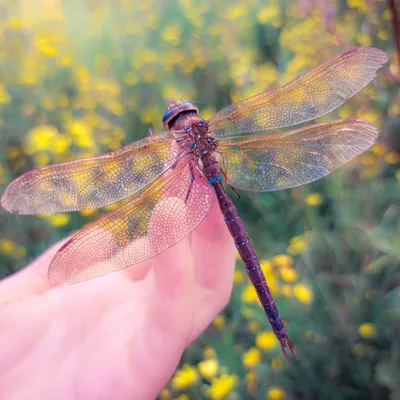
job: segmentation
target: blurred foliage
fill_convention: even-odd
[[[183,0],[175,1],[150,0],[141,2],[126,0],[23,0],[11,2],[4,0],[0,2],[0,126],[0,184],[4,186],[21,173],[35,167],[105,152],[143,137],[149,125],[156,131],[161,129],[161,120],[167,101],[172,98],[195,101],[206,119],[220,108],[240,99],[283,84],[341,51],[352,46],[376,46],[388,52],[391,61],[375,81],[328,118],[356,116],[375,123],[382,131],[381,140],[372,149],[324,180],[291,190],[267,194],[241,193],[240,200],[230,191],[262,261],[262,267],[298,353],[298,358],[284,359],[239,260],[231,302],[200,339],[185,352],[180,368],[160,395],[160,399],[311,399],[400,399],[399,367],[400,363],[400,283],[399,190],[400,132],[399,57],[395,55],[391,12],[385,1],[252,0],[229,2]],[[21,268],[51,244],[116,206],[87,211],[30,218],[0,213],[0,273],[3,277]]]

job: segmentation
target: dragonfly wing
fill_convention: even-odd
[[[313,125],[277,135],[268,134],[222,141],[218,148],[225,158],[227,165],[227,182],[234,187],[250,191],[261,192],[275,191],[299,186],[320,179],[366,150],[373,144],[378,135],[377,129],[372,125],[364,121],[356,119],[348,119]]]
[[[209,211],[215,195],[212,188],[200,174],[189,159],[185,158],[181,160],[175,168],[169,171],[145,189],[140,197],[131,201],[82,230],[66,243],[59,251],[53,260],[49,269],[49,278],[52,283],[75,283],[93,278],[140,263],[162,252],[182,239],[198,225]]]
[[[99,156],[47,166],[25,173],[13,181],[6,189],[1,198],[1,205],[10,212],[21,214],[46,214],[81,210],[101,207],[121,200],[139,191],[176,163],[189,149],[185,142],[177,143],[173,132],[165,132],[145,138],[113,152]]]
[[[372,80],[377,75],[377,71],[387,62],[387,56],[383,51],[373,48],[363,47],[347,51],[329,60],[293,81],[280,88],[257,95],[231,105],[217,113],[209,120],[209,130],[215,136],[220,138],[260,132],[271,129],[287,127],[303,123],[320,117],[334,110],[358,92]]]

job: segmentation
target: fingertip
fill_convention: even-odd
[[[58,251],[70,238],[65,238],[56,243],[21,270],[6,278],[0,282],[0,304],[4,304],[6,302],[11,302],[28,296],[42,293],[53,287],[48,278],[48,270],[52,260]]]

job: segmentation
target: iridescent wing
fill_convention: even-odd
[[[271,129],[287,127],[303,123],[317,118],[334,110],[358,92],[376,76],[377,72],[387,61],[387,55],[379,49],[364,47],[347,51],[329,60],[300,77],[284,86],[249,98],[229,106],[217,113],[208,121],[209,129],[213,136],[221,138],[260,132]]]
[[[13,181],[6,189],[1,198],[1,205],[10,212],[21,214],[46,214],[81,210],[101,207],[121,200],[139,191],[171,167],[184,155],[191,149],[183,142],[177,144],[176,137],[180,132],[164,132],[135,142],[120,149],[100,156],[66,162],[44,167],[25,173]]]
[[[97,277],[144,261],[162,252],[182,239],[198,225],[209,211],[215,195],[212,188],[200,174],[188,156],[179,161],[176,167],[159,178],[144,190],[141,196],[127,203],[118,209],[90,225],[78,233],[61,248],[53,260],[49,269],[49,278],[52,283],[74,283]]]
[[[220,140],[218,149],[223,155],[227,165],[227,183],[237,188],[258,192],[274,191],[294,187],[320,179],[366,150],[373,144],[378,135],[377,129],[372,125],[364,121],[356,119],[348,119],[314,125],[275,135],[269,134],[239,137]]]

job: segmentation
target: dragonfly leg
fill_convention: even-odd
[[[185,203],[187,203],[189,197],[193,186],[194,180],[195,179],[193,166],[190,162],[189,166],[190,176],[190,182],[187,194],[185,199]]]
[[[229,186],[237,196],[239,200],[241,198],[239,194],[233,186],[229,185]]]
[[[151,127],[148,127],[148,136],[153,136],[153,132]]]

